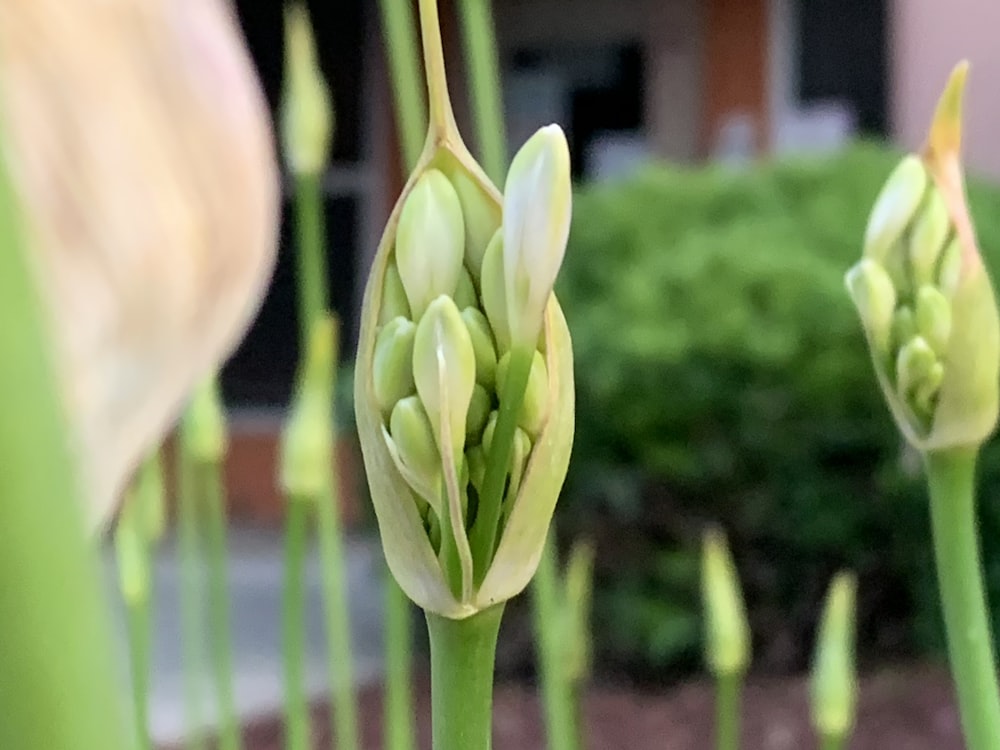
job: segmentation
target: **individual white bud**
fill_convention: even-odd
[[[851,268],[846,277],[847,288],[857,308],[865,329],[874,344],[882,354],[889,352],[893,318],[897,296],[892,281],[881,265],[872,260],[865,258]]]
[[[512,346],[528,346],[534,350],[542,328],[544,313],[564,257],[570,226],[572,195],[569,148],[563,131],[555,124],[541,129],[527,141],[514,158],[506,180],[504,216],[502,224],[505,295]]]
[[[864,241],[864,256],[880,262],[885,260],[891,249],[902,236],[921,203],[928,181],[926,168],[918,156],[910,155],[903,159],[890,176],[876,200],[866,230]]]
[[[373,378],[376,400],[384,413],[389,413],[398,400],[415,393],[415,387],[412,364],[416,325],[411,321],[398,316],[383,327],[376,338],[373,368]]]
[[[474,308],[467,308],[462,311],[462,317],[468,329],[475,353],[476,359],[476,379],[483,387],[492,392],[495,388],[496,380],[497,356],[489,323],[481,311]]]
[[[518,421],[518,426],[523,429],[531,436],[537,436],[543,426],[547,412],[549,387],[547,370],[544,359],[540,353],[535,351],[532,358],[531,367]],[[498,389],[502,394],[502,386],[507,376],[511,355],[508,351],[499,361],[497,367],[497,377]]]

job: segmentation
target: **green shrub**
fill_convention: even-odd
[[[766,668],[802,668],[810,651],[812,633],[828,579],[840,567],[859,572],[860,647],[870,656],[909,654],[938,646],[940,639],[925,497],[915,457],[905,452],[877,389],[859,324],[842,283],[845,270],[857,259],[869,208],[899,155],[874,145],[858,145],[831,159],[787,161],[742,171],[651,168],[627,182],[587,188],[576,198],[574,223],[559,291],[574,339],[578,396],[578,429],[569,485],[560,506],[560,526],[569,533],[593,535],[600,545],[594,624],[600,654],[663,673],[665,667],[687,668],[698,658],[697,541],[706,521],[724,524],[741,570],[757,642],[757,664]],[[983,524],[987,572],[1000,618],[1000,509],[993,500],[1000,489],[1000,447],[994,443],[983,456]],[[969,192],[987,262],[1000,278],[1000,192],[976,183]]]

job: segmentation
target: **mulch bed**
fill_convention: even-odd
[[[589,691],[584,708],[589,750],[711,750],[712,744],[713,706],[711,683],[700,681],[657,692],[598,686]],[[850,750],[963,750],[962,742],[948,676],[941,668],[907,667],[864,678],[856,730]],[[747,750],[811,750],[816,744],[809,727],[806,680],[799,678],[753,678],[747,684],[743,707],[743,747]],[[493,750],[545,750],[543,730],[534,687],[521,684],[503,684],[496,688]],[[365,750],[381,749],[381,697],[379,688],[370,688],[360,694]],[[247,750],[282,750],[280,718],[272,717],[253,721],[246,729]],[[423,679],[416,684],[419,748],[430,748],[429,685]],[[316,748],[331,748],[325,706],[313,707]]]

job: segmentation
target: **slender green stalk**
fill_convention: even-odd
[[[411,693],[412,638],[411,631],[411,603],[386,567],[383,579],[385,616],[384,621],[385,692],[384,719],[384,743],[386,750],[415,750],[415,731]]]
[[[34,287],[36,280],[20,230],[20,214],[0,158],[0,321],[0,350],[3,362],[0,372],[0,514],[0,748],[60,750],[124,750],[130,747],[119,685],[114,678],[111,627],[95,547],[84,531],[83,503],[68,442],[68,426],[48,345],[46,319]]]
[[[426,612],[431,653],[433,749],[438,750],[489,750],[491,746],[493,685],[495,652],[503,610],[502,603],[462,620],[453,620]]]
[[[335,483],[331,481],[331,486],[326,496],[318,498],[316,508],[324,597],[326,632],[328,647],[328,673],[332,693],[331,710],[337,750],[357,750],[359,745],[357,709],[354,688],[354,675],[350,623],[342,533],[338,512],[340,505]]]
[[[392,84],[401,149],[407,168],[412,168],[420,154],[427,128],[423,81],[420,76],[421,68],[412,3],[395,0],[381,0],[380,4],[391,80]]]
[[[149,702],[152,626],[152,617],[151,596],[146,596],[139,600],[126,603],[126,613],[130,659],[130,668],[133,704],[137,746],[139,750],[152,750],[153,745],[149,730]]]
[[[198,524],[197,464],[182,436],[178,446],[177,467],[179,484],[178,501],[178,538],[181,572],[181,607],[185,709],[187,724],[187,750],[206,750],[207,746],[202,708],[204,702],[202,678],[204,621],[202,579],[203,553]]]
[[[820,750],[844,750],[847,746],[847,738],[828,736],[820,738]]]
[[[299,316],[300,338],[303,348],[308,340],[313,321],[329,307],[327,287],[327,267],[325,253],[325,228],[321,174],[298,173],[295,177],[295,231],[297,240]]]
[[[992,750],[1000,737],[1000,694],[998,690],[995,658],[990,630],[980,559],[975,503],[975,479],[976,449],[971,448],[929,453],[926,457],[926,468],[930,492],[931,518],[941,600],[944,614],[951,667],[955,682],[963,730],[969,750]]]
[[[743,677],[741,673],[716,677],[716,750],[738,750],[740,743],[741,696]]]
[[[310,508],[307,500],[293,497],[287,500],[285,551],[285,582],[283,596],[283,651],[285,674],[285,750],[311,750],[309,710],[305,686],[305,612],[306,604],[305,581],[305,562]]]
[[[577,750],[581,747],[578,719],[578,697],[572,681],[567,674],[565,639],[567,635],[561,624],[565,621],[564,612],[565,604],[562,600],[556,551],[551,531],[543,550],[531,589],[532,605],[539,662],[539,677],[543,700],[548,750]]]
[[[505,123],[502,112],[502,98],[497,45],[490,0],[461,0],[458,4],[463,28],[464,44],[469,81],[469,89],[480,152],[479,160],[488,176],[498,185],[502,185],[507,166],[507,151]]]
[[[226,515],[221,466],[214,463],[197,465],[200,488],[203,492],[209,559],[209,619],[212,665],[220,718],[219,750],[240,750],[243,746],[233,692],[233,676],[230,602],[228,581]]]

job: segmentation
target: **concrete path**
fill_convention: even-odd
[[[278,710],[282,703],[281,616],[283,553],[280,531],[232,529],[229,538],[230,597],[233,626],[234,676],[235,701],[242,718]],[[156,604],[150,724],[156,741],[175,741],[183,736],[187,723],[185,710],[181,631],[179,571],[176,543],[168,538],[158,554],[155,567]],[[346,546],[352,624],[355,677],[358,685],[376,680],[381,671],[382,633],[381,555],[376,538],[348,538]],[[311,549],[307,567],[307,685],[311,695],[318,696],[327,693],[326,657],[319,564],[316,549]],[[206,666],[203,703],[206,723],[214,723],[217,717]],[[123,651],[122,670],[127,677],[124,613],[116,599],[115,616]],[[117,580],[111,549],[106,552],[106,571],[112,584]]]

